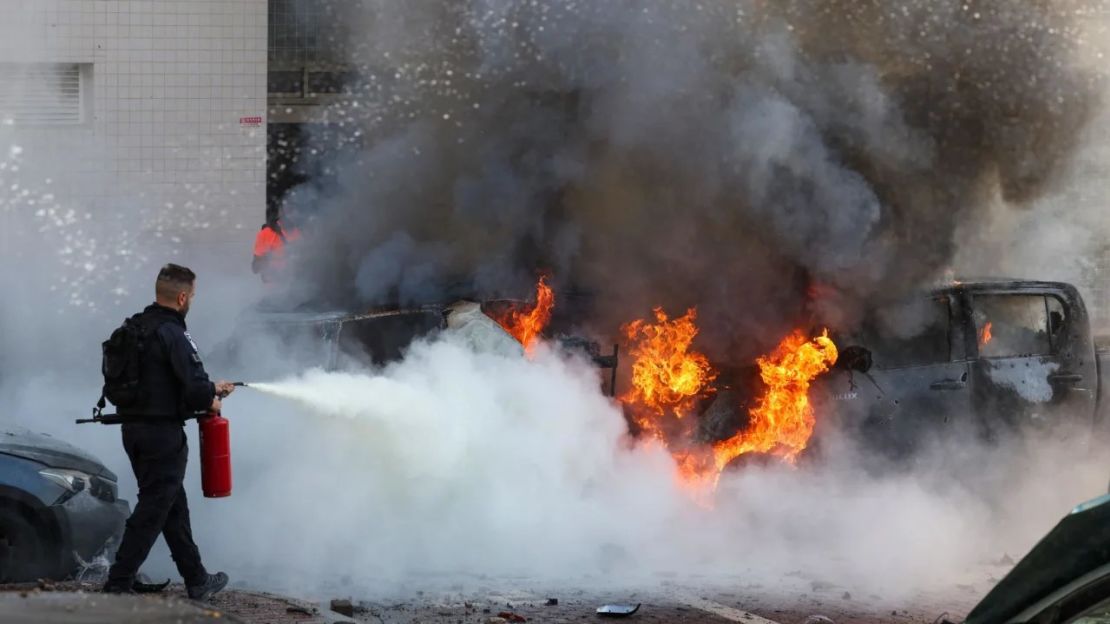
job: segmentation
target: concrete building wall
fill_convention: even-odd
[[[50,187],[60,198],[76,198],[93,213],[112,215],[136,211],[141,219],[128,219],[146,233],[169,237],[184,244],[244,249],[249,263],[249,243],[263,220],[265,208],[267,37],[267,0],[0,0],[0,68],[12,75],[51,63],[80,64],[82,113],[79,123],[5,118],[5,104],[12,110],[27,104],[26,95],[12,91],[27,88],[19,79],[0,81],[0,121],[7,122],[0,132],[22,148],[22,156],[51,172]]]

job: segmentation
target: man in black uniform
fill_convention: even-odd
[[[222,572],[210,575],[203,565],[191,532],[189,512],[183,483],[188,453],[184,424],[185,420],[207,411],[220,409],[220,399],[230,394],[235,387],[227,381],[211,382],[203,366],[196,346],[186,329],[185,319],[195,292],[195,274],[186,267],[168,264],[161,269],[156,282],[156,302],[145,309],[140,317],[144,337],[141,361],[142,396],[136,405],[117,411],[129,420],[122,425],[122,440],[138,484],[138,501],[128,522],[103,591],[130,593],[135,585],[135,576],[160,533],[164,536],[190,598],[204,601],[226,586],[229,577]]]

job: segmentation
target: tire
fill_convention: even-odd
[[[52,548],[26,516],[17,508],[6,506],[0,506],[0,582],[7,583],[33,581],[37,579],[51,576],[56,566],[53,561]]]

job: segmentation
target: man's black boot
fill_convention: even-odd
[[[215,574],[209,574],[206,581],[199,585],[187,586],[187,592],[190,599],[201,601],[205,601],[226,587],[229,580],[228,575],[223,572],[218,572]]]

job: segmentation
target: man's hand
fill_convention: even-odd
[[[210,406],[209,411],[216,414],[220,413],[222,409],[222,405],[219,396],[214,397]]]
[[[222,380],[215,383],[216,394],[218,398],[222,399],[227,397],[234,391],[235,387],[233,382],[232,382]]]

